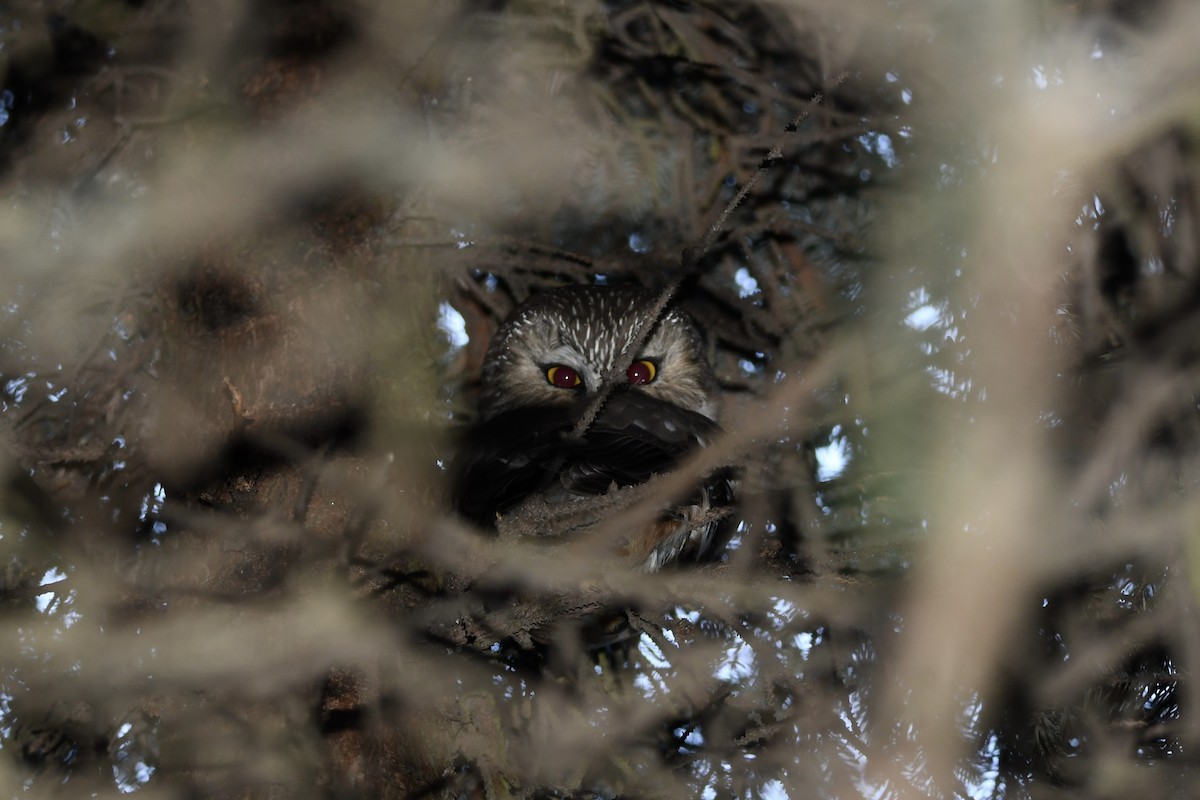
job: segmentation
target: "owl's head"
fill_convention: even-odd
[[[633,287],[569,286],[537,293],[513,311],[494,336],[483,364],[480,411],[483,420],[514,408],[569,404],[598,391],[605,376],[611,373],[656,300],[655,294]],[[695,327],[683,312],[669,307],[652,329],[645,343],[621,364],[627,388],[715,419],[717,411],[715,382]]]

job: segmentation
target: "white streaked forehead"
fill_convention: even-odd
[[[520,340],[541,339],[544,346],[555,347],[561,345],[575,349],[589,364],[602,369],[611,366],[629,345],[654,302],[655,294],[634,289],[608,289],[588,287],[548,291],[536,296],[520,309],[500,330],[497,340]],[[668,309],[654,332],[663,327],[662,322],[669,320],[674,324],[685,320],[676,310]]]

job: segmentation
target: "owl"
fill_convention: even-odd
[[[492,338],[482,369],[479,421],[468,433],[459,460],[454,503],[459,514],[486,529],[531,496],[556,505],[608,493],[612,487],[636,486],[675,467],[689,453],[708,444],[718,431],[716,384],[695,326],[681,310],[668,306],[639,348],[629,351],[643,321],[651,314],[657,295],[635,287],[573,286],[543,291],[515,309]],[[634,566],[653,572],[676,561],[709,558],[720,546],[721,518],[733,501],[729,475],[720,473],[701,481],[691,496],[641,530],[622,532],[620,553]],[[601,391],[606,376],[619,375],[593,422],[577,437],[576,424]]]

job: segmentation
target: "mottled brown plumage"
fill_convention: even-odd
[[[460,514],[485,528],[531,495],[553,504],[605,493],[612,487],[635,486],[674,468],[691,450],[707,445],[718,431],[715,383],[695,327],[682,311],[668,307],[639,348],[630,349],[639,327],[650,313],[656,296],[636,288],[578,286],[541,292],[516,309],[494,336],[483,366],[479,423],[469,432],[459,460],[455,505]],[[722,474],[702,481],[692,497],[642,530],[624,534],[622,551],[637,565],[652,572],[678,560],[710,557],[719,541],[716,510],[733,502],[728,477]],[[627,374],[627,379],[614,383],[594,421],[579,438],[572,435],[577,422],[601,391],[606,376]]]

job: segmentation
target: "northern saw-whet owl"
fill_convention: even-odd
[[[512,312],[493,337],[482,368],[479,419],[460,452],[455,504],[459,514],[485,528],[533,495],[552,505],[605,494],[611,487],[633,487],[672,469],[694,449],[707,445],[717,432],[716,384],[696,328],[683,312],[669,305],[637,351],[625,353],[657,300],[656,294],[634,287],[572,286],[538,292]],[[634,566],[653,572],[675,561],[704,559],[719,549],[722,510],[733,502],[729,476],[720,473],[700,481],[694,492],[642,530],[622,532],[620,552]],[[598,415],[579,439],[571,435],[580,417],[623,357],[619,372],[624,380],[614,383]]]

